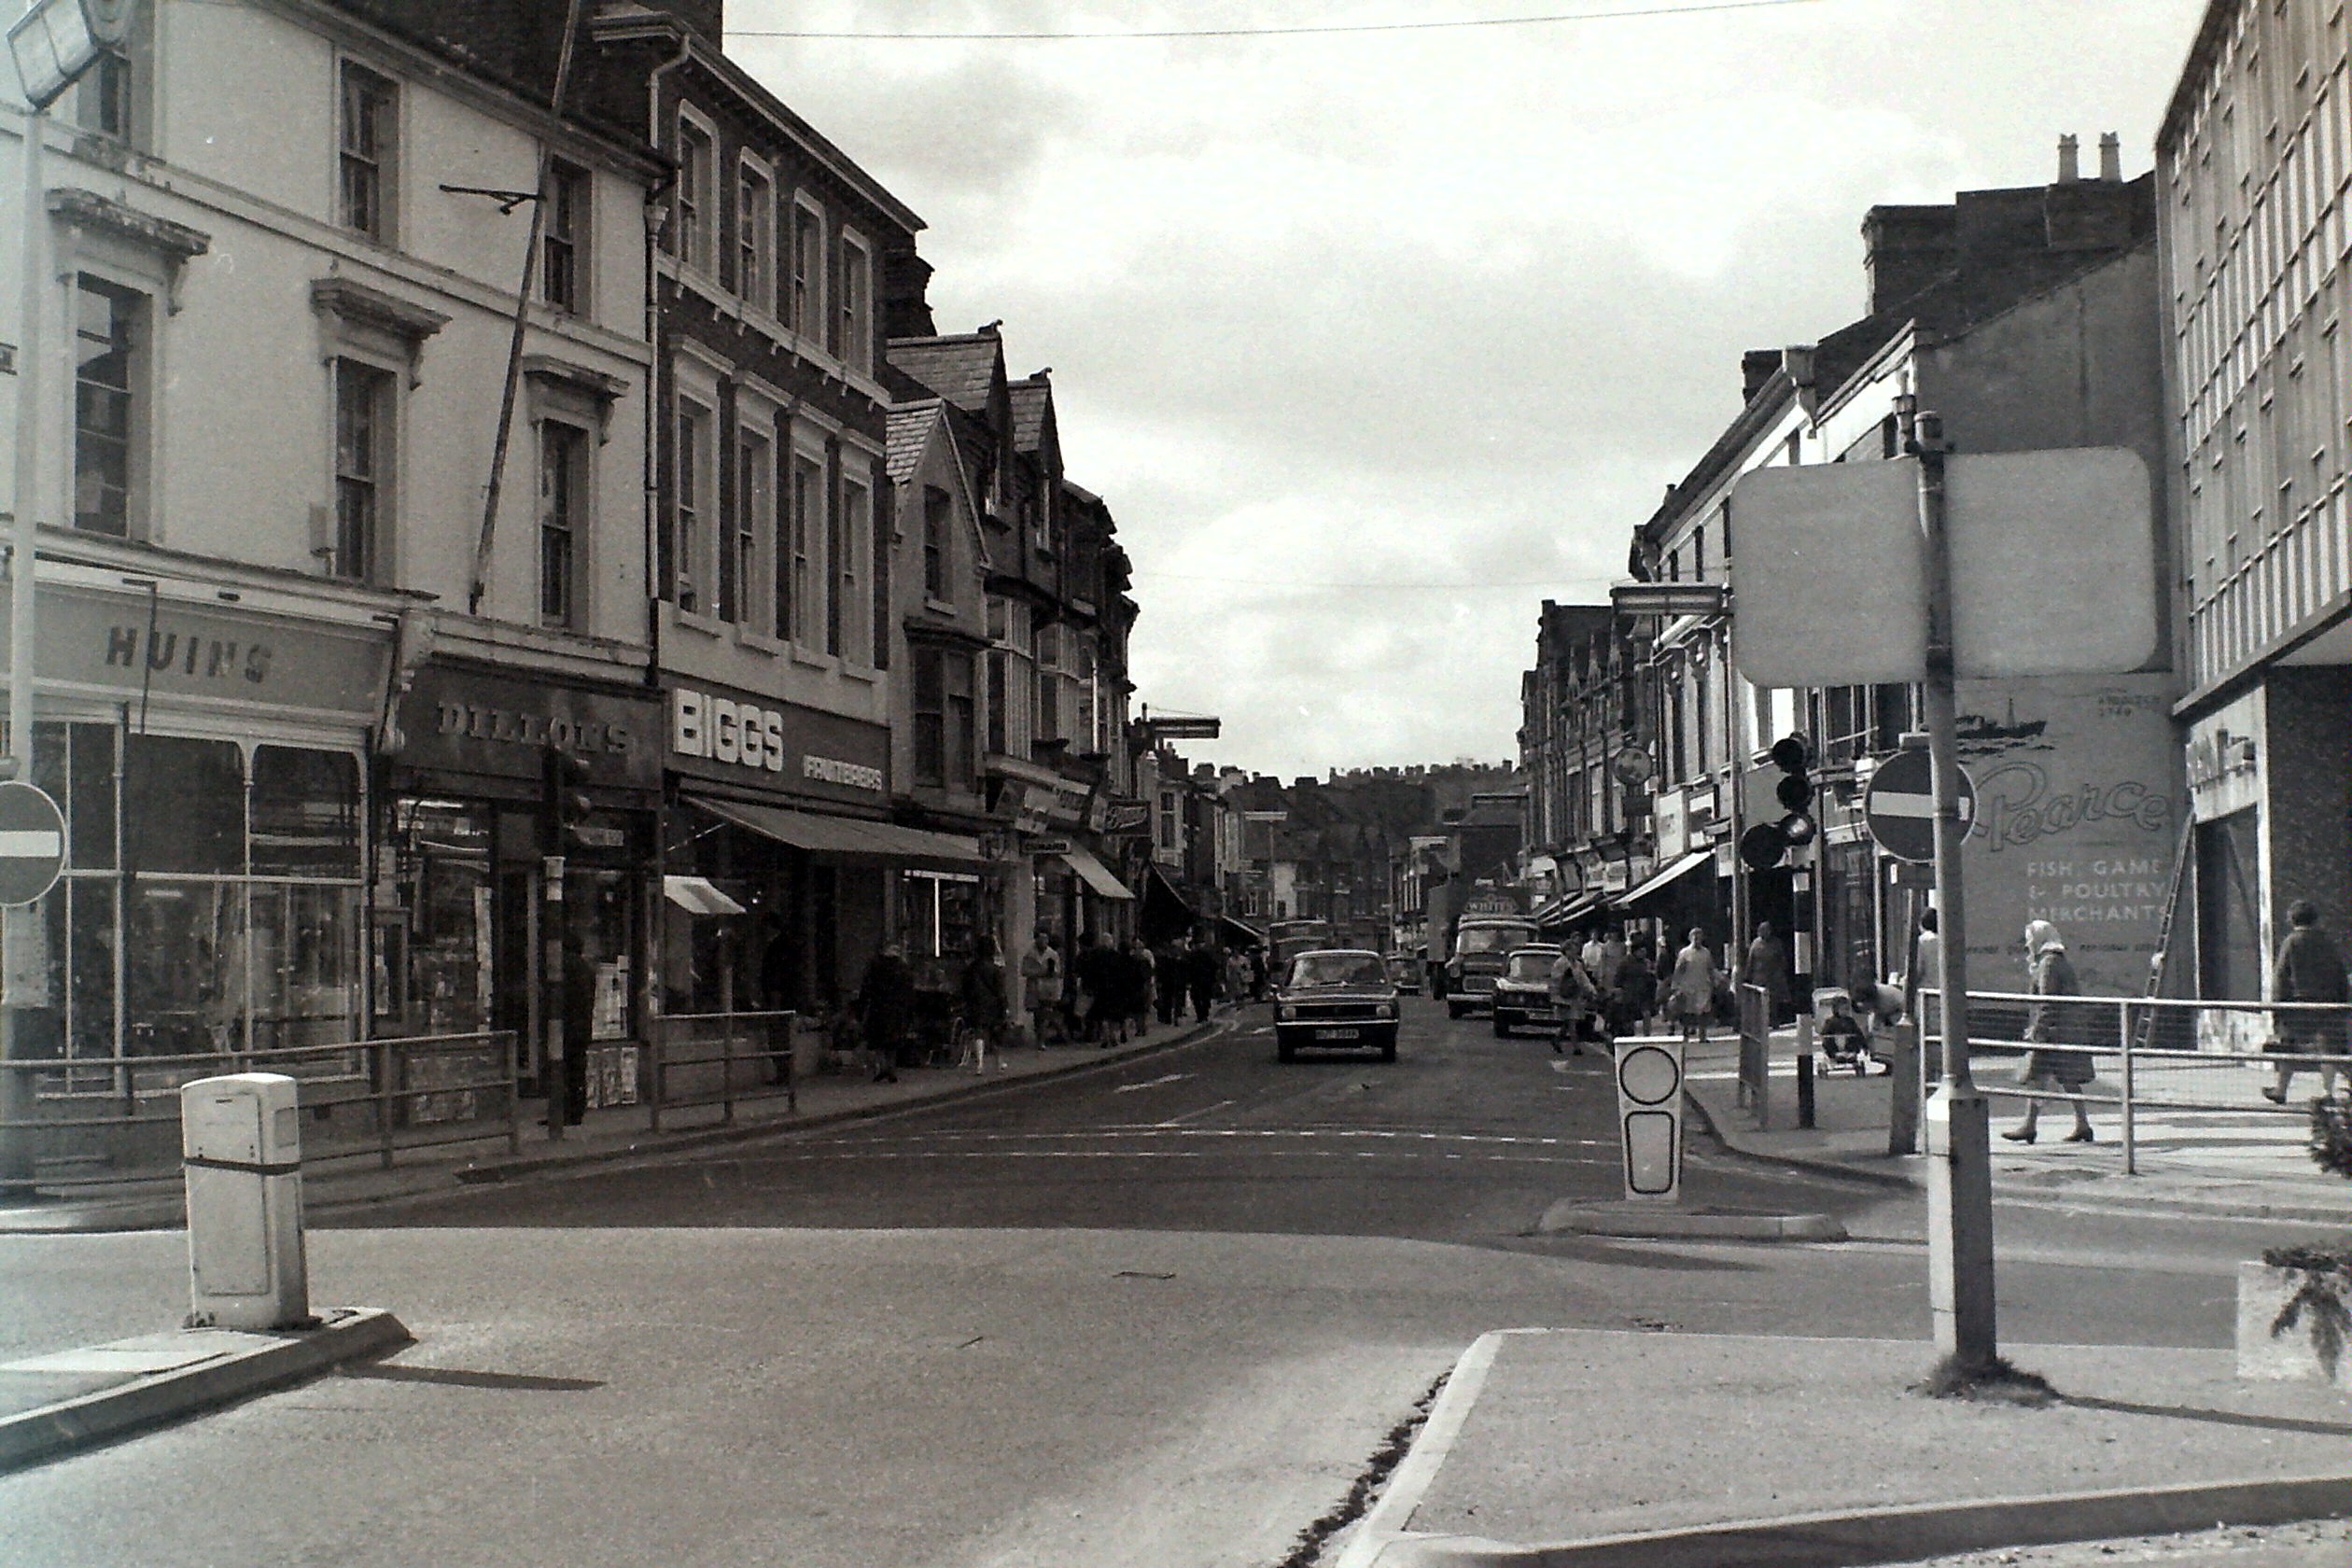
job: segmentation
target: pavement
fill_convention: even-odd
[[[2254,1091],[2269,1072],[2248,1071],[2241,1085],[2246,1110],[2191,1113],[2158,1111],[2135,1113],[2137,1173],[2126,1172],[2118,1115],[2112,1107],[2091,1108],[2094,1141],[2081,1145],[2058,1140],[2072,1120],[2065,1105],[2045,1106],[2041,1140],[2031,1146],[1995,1138],[1993,1184],[1996,1199],[2092,1210],[2307,1222],[2352,1226],[2352,1182],[2323,1172],[2307,1156],[2305,1123],[2260,1104]],[[1815,1073],[1813,1127],[1798,1125],[1796,1035],[1784,1030],[1775,1036],[1764,1116],[1739,1103],[1736,1040],[1718,1038],[1690,1049],[1686,1061],[1687,1104],[1716,1141],[1737,1154],[1899,1188],[1925,1188],[1925,1155],[1889,1152],[1894,1080],[1886,1074]],[[2025,1102],[2014,1094],[2020,1054],[1980,1053],[1975,1077],[1991,1095],[1995,1129],[2015,1126]],[[2117,1086],[2102,1077],[2087,1088],[2092,1096],[2113,1096]]]

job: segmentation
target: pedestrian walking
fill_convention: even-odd
[[[2081,1002],[2066,1000],[2036,1001],[2029,1011],[2024,1039],[2036,1048],[2029,1053],[2021,1080],[2027,1087],[2040,1087],[2046,1094],[2078,1096],[2093,1076],[2093,1055],[2086,1047],[2091,1042],[2091,1009]],[[2037,999],[2068,999],[2079,994],[2079,983],[2057,928],[2045,920],[2032,920],[2025,930],[2025,944],[2029,957],[2029,990]],[[2041,1101],[2029,1096],[2023,1122],[2000,1135],[2007,1141],[2029,1144],[2036,1141]],[[2070,1099],[2075,1126],[2065,1141],[2088,1143],[2095,1141],[2083,1100]]]
[[[1656,1009],[1659,981],[1649,947],[1645,943],[1630,948],[1617,969],[1612,992],[1611,1035],[1640,1032]]]
[[[1688,931],[1687,945],[1676,954],[1668,987],[1669,1010],[1679,1022],[1682,1038],[1704,1043],[1708,1037],[1708,1025],[1714,1010],[1719,972],[1713,952],[1705,945],[1703,931],[1695,927]]]
[[[2290,932],[2278,950],[2274,972],[2274,999],[2277,1001],[2342,1004],[2352,1000],[2345,961],[2328,935],[2320,929],[2318,910],[2310,901],[2298,900],[2289,908]],[[2322,1014],[2296,1012],[2279,1015],[2270,1050],[2279,1056],[2276,1085],[2261,1089],[2264,1098],[2282,1105],[2298,1071],[2297,1056],[2338,1056],[2346,1052],[2345,1018]],[[2322,1096],[2333,1098],[2339,1068],[2334,1061],[2318,1062]]]
[[[1082,1039],[1107,1049],[1125,1014],[1126,962],[1106,933],[1098,932],[1073,959],[1071,978],[1080,990],[1082,1001]]]
[[[913,975],[897,945],[885,945],[868,965],[856,999],[867,1048],[875,1066],[873,1081],[895,1083],[912,1016],[914,995]]]
[[[1156,965],[1151,949],[1139,936],[1130,943],[1124,955],[1127,967],[1126,1001],[1127,1005],[1127,1022],[1131,1037],[1140,1039],[1147,1035],[1154,1010],[1154,992],[1156,982]]]
[[[1629,948],[1621,928],[1613,926],[1608,928],[1602,942],[1598,962],[1588,964],[1596,986],[1604,997],[1613,997],[1616,990],[1617,974],[1627,959]]]
[[[1790,973],[1786,952],[1770,921],[1758,921],[1739,975],[1742,984],[1761,988],[1766,991],[1766,1019],[1768,1027],[1778,1027],[1794,1015],[1789,1005]]]
[[[1205,938],[1197,938],[1187,955],[1185,970],[1186,984],[1197,1022],[1207,1022],[1212,1007],[1223,965],[1217,947]]]
[[[1157,1018],[1161,1024],[1170,1026],[1176,1023],[1183,1006],[1185,992],[1183,963],[1184,951],[1182,944],[1171,937],[1153,950]]]
[[[993,938],[984,931],[977,935],[973,955],[966,963],[959,988],[959,1002],[966,1027],[981,1035],[985,1050],[996,1052],[1001,1058],[1003,1030],[1009,1016],[1004,969],[998,958]]]
[[[1563,947],[1550,968],[1548,989],[1554,1011],[1561,1015],[1561,1023],[1552,1043],[1554,1054],[1561,1054],[1563,1040],[1572,1044],[1574,1055],[1584,1056],[1582,1038],[1585,1023],[1592,1012],[1598,997],[1598,988],[1583,959]]]
[[[1042,929],[1034,933],[1032,946],[1020,959],[1027,1001],[1031,1015],[1036,1043],[1042,1050],[1052,1040],[1061,1038],[1065,977],[1062,957],[1049,934]]]

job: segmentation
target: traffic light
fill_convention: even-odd
[[[1809,747],[1801,736],[1793,735],[1777,741],[1771,749],[1770,758],[1785,776],[1775,785],[1775,798],[1786,814],[1775,824],[1785,844],[1793,847],[1810,844],[1819,832],[1813,813],[1817,787],[1810,772],[1812,759]]]
[[[587,762],[575,753],[550,743],[543,751],[543,783],[550,834],[553,841],[551,853],[563,854],[574,829],[583,825],[596,808],[589,791],[590,773]]]

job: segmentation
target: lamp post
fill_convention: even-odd
[[[44,275],[48,251],[42,169],[49,107],[131,31],[133,0],[35,0],[7,33],[8,48],[27,102],[21,149],[23,165],[20,214],[22,233],[14,458],[8,562],[10,619],[7,756],[0,766],[9,777],[31,773],[34,721],[36,514],[42,497],[47,356]],[[32,906],[18,906],[0,913],[0,1183],[28,1183],[33,1177],[32,1144],[15,1125],[29,1120],[32,1098],[29,1081],[10,1066],[21,1054],[24,999],[30,987]]]

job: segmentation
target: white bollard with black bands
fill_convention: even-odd
[[[296,1080],[279,1073],[249,1072],[202,1079],[183,1085],[181,1108],[191,1300],[187,1326],[256,1330],[313,1327],[309,1305],[301,1183],[300,1115]]]

